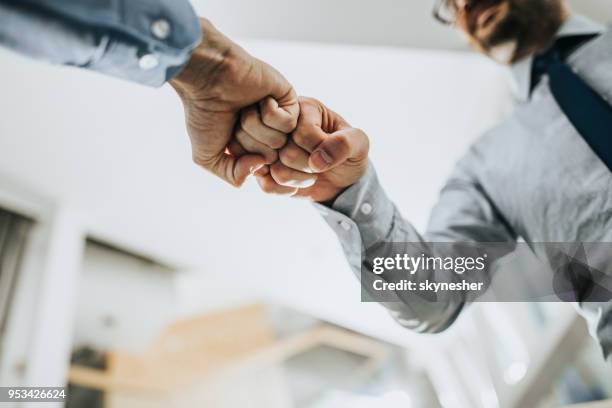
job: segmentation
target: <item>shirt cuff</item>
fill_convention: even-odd
[[[349,188],[338,197],[330,208],[319,204],[315,205],[326,221],[339,236],[348,238],[352,235],[357,234],[363,250],[386,239],[393,225],[395,210],[394,206],[387,196],[379,182],[374,168],[370,162],[364,178]]]
[[[105,50],[101,53],[99,58],[93,60],[82,67],[118,78],[153,87],[160,87],[179,73],[188,62],[192,52],[191,48],[176,52],[156,50],[145,46],[139,46],[133,43],[111,37],[103,41]]]
[[[101,40],[98,48],[100,57],[93,60],[85,67],[94,70],[142,84],[156,87],[162,85],[177,75],[190,60],[193,50],[201,41],[202,37],[199,19],[187,1],[170,4],[166,0],[142,4],[130,3],[123,16],[124,23],[115,30],[109,30]]]
[[[150,86],[160,86],[178,74],[191,57],[192,51],[201,41],[201,31],[200,22],[188,0],[156,0],[144,1],[122,0],[110,1],[88,0],[21,0],[6,2],[0,1],[0,43],[22,54],[57,64],[81,67]]]

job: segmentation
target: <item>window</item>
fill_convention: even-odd
[[[20,269],[22,256],[23,255],[30,229],[33,223],[29,220],[23,217],[0,208],[0,352],[2,347],[2,340],[4,336],[14,290]]]

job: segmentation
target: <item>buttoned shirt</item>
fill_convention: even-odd
[[[512,68],[519,93],[519,101],[512,115],[478,139],[458,163],[442,190],[438,202],[433,209],[426,231],[420,232],[402,216],[384,191],[371,164],[364,178],[340,195],[330,208],[322,208],[325,219],[338,236],[349,264],[360,279],[363,268],[370,272],[375,250],[382,242],[515,242],[521,238],[528,243],[543,242],[612,242],[612,174],[577,132],[555,102],[545,76],[530,94],[532,56],[516,64]],[[567,62],[589,85],[607,100],[612,100],[612,34],[603,27],[583,17],[575,16],[567,20],[558,32],[556,37],[601,34],[569,55]],[[384,303],[396,320],[408,328],[422,332],[437,332],[445,329],[453,322],[468,303],[464,297],[447,295],[434,304],[423,304],[418,297],[403,296],[401,302]],[[612,303],[583,303],[583,310],[606,355],[612,354]],[[412,244],[406,246],[406,251],[418,257],[424,249]],[[611,252],[602,268],[612,275],[612,257]],[[556,260],[544,252],[535,254],[543,258],[554,268]]]
[[[189,2],[185,0],[151,0],[147,1],[127,0],[0,0],[0,44],[28,56],[53,63],[81,67],[150,86],[160,86],[177,74],[190,58],[193,49],[202,38],[199,21]]]

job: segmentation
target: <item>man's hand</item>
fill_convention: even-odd
[[[268,168],[267,165],[255,174],[262,191],[273,194],[284,194],[310,198],[315,202],[329,203],[348,187],[354,184],[365,174],[368,164],[369,141],[367,136],[363,131],[353,128],[340,116],[315,99],[301,97],[300,102],[300,119],[290,141],[279,151],[279,160]],[[263,129],[263,124],[260,120],[259,129]],[[251,132],[257,134],[257,130],[252,129]]]
[[[282,147],[286,141],[286,134],[292,132],[296,126],[299,114],[299,108],[297,96],[293,88],[281,74],[269,65],[253,57],[218,31],[206,20],[202,18],[203,43],[195,49],[190,61],[181,73],[170,82],[184,103],[187,128],[191,141],[194,162],[208,170],[235,186],[241,186],[249,174],[255,172],[267,163],[273,163],[277,158],[274,150]],[[257,134],[258,147],[249,150],[258,154],[249,154],[238,157],[230,152],[234,149],[227,149],[235,129],[241,110],[252,105],[259,106],[257,112],[270,131]]]

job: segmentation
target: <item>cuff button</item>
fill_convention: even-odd
[[[157,39],[161,40],[165,40],[170,36],[171,32],[171,25],[166,19],[160,19],[153,22],[151,26],[151,32]]]
[[[369,215],[372,213],[373,209],[372,205],[368,203],[365,203],[361,205],[360,210],[364,215]]]
[[[346,231],[350,231],[351,227],[350,223],[344,220],[342,221],[340,221],[339,224],[342,229]]]
[[[142,70],[147,71],[154,69],[159,66],[159,60],[157,56],[153,54],[147,54],[140,57],[139,61],[139,65]]]

